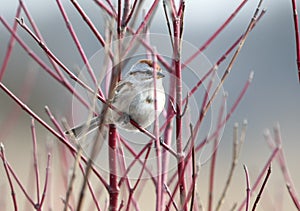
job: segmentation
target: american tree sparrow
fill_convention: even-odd
[[[119,81],[114,90],[114,96],[110,101],[112,106],[116,108],[118,112],[109,109],[105,117],[104,124],[114,124],[123,129],[130,131],[135,131],[138,129],[130,123],[130,119],[134,120],[140,127],[145,128],[151,125],[155,121],[154,96],[154,73],[153,62],[150,60],[140,60],[132,66],[129,72],[124,76],[123,80]],[[162,79],[164,76],[161,72],[163,71],[157,63],[155,70],[156,72],[156,88],[157,110],[158,116],[162,111],[165,104],[165,93]],[[85,123],[73,128],[65,133],[73,133],[77,139],[78,138],[92,131],[98,127],[102,117],[100,114],[99,116],[95,117],[90,120],[89,124]],[[125,115],[119,115],[121,111]]]

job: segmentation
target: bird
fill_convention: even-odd
[[[98,128],[101,122],[107,125],[110,124],[114,124],[118,127],[128,131],[138,131],[137,127],[131,124],[131,119],[142,128],[146,128],[154,122],[155,118],[155,89],[156,91],[156,111],[158,115],[163,111],[165,103],[165,91],[163,85],[163,79],[165,76],[162,72],[161,68],[157,63],[154,68],[154,61],[147,59],[141,59],[132,66],[127,74],[118,82],[113,91],[113,97],[109,101],[113,108],[108,108],[107,112],[104,116],[100,114],[89,121],[66,131],[66,134],[73,134],[76,138],[80,138]],[[156,87],[154,84],[154,74],[156,77]],[[103,121],[102,118],[106,118]]]

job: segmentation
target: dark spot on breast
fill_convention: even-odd
[[[146,99],[146,103],[150,103],[148,104],[153,103],[153,100],[149,95]]]

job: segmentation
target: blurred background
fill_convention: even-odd
[[[300,190],[299,152],[300,148],[300,96],[296,62],[296,52],[291,1],[268,1],[263,2],[262,8],[268,11],[250,34],[223,88],[229,93],[227,107],[231,107],[249,76],[250,71],[254,71],[254,79],[241,103],[227,124],[220,145],[221,149],[218,154],[217,187],[223,186],[230,164],[232,144],[232,136],[233,126],[237,122],[241,125],[245,118],[248,122],[248,126],[246,139],[234,179],[238,185],[234,186],[235,192],[229,196],[230,201],[240,201],[245,191],[245,182],[242,164],[247,164],[252,180],[254,180],[271,154],[263,135],[266,128],[272,129],[278,121],[281,128],[284,149],[291,174],[296,187]],[[70,114],[66,101],[70,100],[69,93],[60,85],[46,74],[23,50],[20,46],[16,45],[14,49],[2,82],[18,96],[22,98],[31,108],[49,122],[48,118],[44,111],[44,106],[48,105],[56,116],[66,116]],[[30,117],[21,110],[4,92],[0,90],[0,141],[4,142],[7,152],[7,156],[12,165],[23,164],[16,168],[20,174],[30,167],[31,151]],[[83,64],[73,42],[68,33],[55,1],[45,0],[41,2],[37,0],[24,1],[41,32],[48,46],[65,65],[74,70],[80,69]],[[184,31],[184,40],[196,46],[201,46],[232,13],[241,1],[199,0],[201,1],[186,1],[186,7]],[[214,64],[227,49],[245,30],[256,8],[258,1],[250,0],[234,20],[204,52],[208,59]],[[278,165],[274,162],[271,178],[264,193],[260,210],[296,210],[287,194],[283,178]],[[65,8],[70,16],[73,25],[88,57],[98,51],[101,47],[70,3],[64,2]],[[99,30],[103,33],[105,14],[91,2],[80,2]],[[11,24],[13,23],[18,1],[1,0],[0,14]],[[151,28],[152,33],[168,34],[162,7],[161,2]],[[9,37],[8,31],[1,24],[0,29],[0,61],[3,61]],[[23,30],[19,28],[18,33],[36,53],[46,60],[41,50]],[[39,143],[41,147],[47,142],[44,140],[46,131],[37,123]],[[207,193],[207,180],[200,180],[200,193]],[[204,179],[207,175],[209,165],[203,165],[201,172]],[[230,60],[226,60],[219,68],[222,73]],[[226,204],[224,208],[230,208],[232,204]],[[145,1],[145,9],[150,1]],[[5,175],[1,168],[1,178]],[[1,179],[0,188],[4,186]],[[40,155],[44,160],[47,156]],[[10,200],[9,193],[6,198]]]

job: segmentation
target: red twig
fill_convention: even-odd
[[[160,210],[163,209],[162,204],[162,196],[163,192],[162,183],[162,161],[161,148],[159,134],[159,116],[157,110],[157,100],[158,102],[157,95],[157,72],[153,70],[153,75],[154,95],[154,109],[155,113],[154,128],[154,132],[153,132],[156,138],[155,140],[156,150],[157,175],[156,192],[156,210]],[[157,68],[157,62],[156,51],[153,57],[153,69],[156,70]]]
[[[136,159],[142,166],[144,161],[141,160],[138,155],[126,141],[127,140],[124,140],[121,136],[120,139],[121,142],[132,155],[134,158],[135,159]],[[156,180],[154,175],[153,174],[152,170],[150,169],[146,166],[145,165],[145,170],[149,175],[150,176],[152,181],[153,181],[153,184],[156,184]],[[120,181],[119,186],[122,184],[123,178],[123,176]],[[123,174],[124,175],[126,175],[124,171]],[[127,178],[126,176],[125,178]]]
[[[54,190],[52,185],[53,183],[52,177],[52,173],[50,170],[48,173],[48,195],[47,200],[48,208],[46,209],[50,210],[53,210],[53,203],[52,198],[54,193],[53,189]],[[51,154],[49,155],[53,154],[53,144],[52,140],[46,143],[46,147],[48,155]]]
[[[250,195],[252,195],[252,194],[257,188],[260,182],[262,181],[263,177],[263,176],[271,164],[271,163],[274,159],[278,153],[280,148],[278,147],[276,147],[273,151],[269,158],[265,164],[263,168],[257,178],[255,182],[250,191]],[[241,204],[238,209],[238,211],[242,211],[243,208],[247,202],[247,199],[245,199]]]
[[[19,0],[19,2],[27,17],[29,22],[32,27],[34,32],[39,39],[43,42],[44,42],[44,40],[36,24],[35,23],[34,19],[31,17],[30,13],[25,4],[22,0]],[[47,55],[48,58],[51,64],[62,81],[64,81],[64,83],[67,83],[65,78],[62,72],[58,67],[56,63]]]
[[[3,164],[6,174],[9,184],[11,191],[11,195],[14,207],[14,210],[17,211],[18,209],[17,201],[16,196],[16,195],[12,181],[9,171],[8,163],[6,159],[5,152],[3,151],[5,151],[3,143],[0,143],[0,156],[3,162]]]
[[[219,66],[227,57],[235,48],[240,42],[244,35],[243,33],[228,49],[218,60],[211,68],[197,83],[194,87],[190,90],[188,95],[189,97],[195,93],[197,89],[201,86],[208,76],[209,76],[215,69],[216,71]],[[256,23],[252,26],[251,30],[255,27],[257,22],[262,18],[266,11],[264,10],[262,10],[262,11],[258,17]],[[183,100],[183,104],[186,102],[187,98],[187,97]]]
[[[45,178],[44,187],[41,200],[39,204],[38,205],[38,211],[40,211],[42,208],[45,198],[47,190],[48,184],[49,175],[50,169],[50,160],[51,156],[49,153],[48,155],[46,169],[46,174]]]
[[[209,194],[208,207],[208,211],[211,211],[213,208],[213,204],[214,182],[214,178],[216,167],[216,163],[218,148],[218,146],[220,138],[220,130],[218,130],[218,133],[215,138],[212,150],[212,154],[210,170],[209,183]],[[221,105],[220,112],[219,110],[218,124],[221,124],[225,108],[226,102],[226,96],[227,98],[226,94],[223,98],[223,101]]]
[[[292,4],[293,13],[294,25],[295,34],[296,46],[296,54],[298,73],[298,79],[300,83],[300,40],[299,29],[298,14],[296,4],[296,0],[291,0]]]
[[[73,73],[56,57],[55,56],[39,38],[30,30],[22,20],[17,19],[19,24],[26,30],[39,45],[51,59],[52,59],[69,75],[71,79],[72,79],[77,82],[85,89],[89,92],[93,94],[94,94],[94,90],[86,84],[81,80]],[[150,137],[151,139],[155,139],[155,136],[145,129],[140,127],[134,120],[130,119],[130,123],[133,125],[143,133]],[[105,99],[97,93],[97,98],[112,109],[121,115],[122,115],[122,112],[118,111],[118,109],[114,107],[109,103],[107,103]],[[77,96],[77,92],[72,93],[79,98],[77,99],[83,99],[79,97],[81,96]],[[69,84],[63,84],[68,87]],[[0,16],[0,20],[2,21],[2,19]],[[60,81],[59,80],[58,77],[56,80]],[[71,86],[70,89],[72,89]]]
[[[250,180],[247,167],[245,166],[247,165],[243,165],[245,173],[246,179],[246,188],[247,186],[246,191],[246,206],[245,210],[247,211],[249,210],[250,202],[250,197],[251,191],[250,184]]]
[[[185,165],[183,165],[183,170],[180,174],[184,174],[184,169],[187,167],[188,161],[192,154],[192,150],[194,149],[193,145],[194,147],[195,140],[204,116],[202,112],[200,112],[200,114],[196,124],[192,131],[191,137],[189,141],[191,143],[188,145],[192,146],[189,148],[188,154],[185,160]],[[202,106],[201,110],[202,110],[206,103],[208,98],[208,94],[210,91],[212,85],[213,79],[213,75],[210,82],[208,85],[204,98],[202,102]],[[174,197],[179,185],[180,180],[178,178],[178,181],[172,195]],[[170,179],[168,183],[170,184],[175,178],[176,173]],[[167,206],[169,209],[170,204],[170,200]],[[187,200],[185,198],[183,203]],[[185,203],[185,207],[187,204],[188,203]],[[181,178],[180,176],[179,178]]]
[[[172,203],[176,211],[178,211],[179,210],[177,205],[175,201],[174,202],[174,197],[172,197],[172,193],[171,195],[169,187],[165,184],[164,185],[165,191],[166,191],[170,199],[170,200]],[[168,207],[167,210],[169,210]]]
[[[276,147],[279,147],[280,149],[277,158],[277,162],[279,165],[285,181],[288,191],[293,202],[297,209],[300,210],[300,201],[293,181],[288,168],[284,152],[282,148],[281,149],[282,143],[282,142],[279,124],[277,124],[275,128],[274,126],[274,132],[276,141],[276,145],[274,142],[274,141],[270,135],[270,133],[268,130],[265,134],[265,138],[267,142],[272,150],[276,149]]]
[[[123,22],[124,20],[123,26],[127,26],[132,17],[132,16],[135,11],[137,5],[139,1],[138,0],[134,0],[134,2],[132,8],[131,8],[129,13],[126,17],[126,21],[124,18]]]
[[[182,104],[185,104],[188,98],[189,97],[193,95],[196,91],[203,83],[207,78],[213,71],[217,70],[218,66],[221,64],[240,42],[244,35],[244,34],[239,37],[219,59],[214,65],[197,83],[189,92],[187,96],[187,97],[182,100]],[[165,119],[167,119],[163,125],[161,126],[160,131],[162,131],[169,123],[175,114],[170,113],[172,112],[166,112],[170,115]],[[262,11],[257,19],[257,21],[253,25],[251,29],[252,30],[253,28],[260,19],[262,18],[266,11],[264,10],[262,10]],[[229,115],[226,120],[226,122],[231,114],[232,113],[229,113]],[[254,76],[252,72],[250,76]],[[249,78],[249,80],[252,80],[252,78]],[[223,127],[225,123],[224,121],[224,124],[221,126]],[[215,136],[215,132],[214,135],[212,136]],[[184,65],[183,69],[185,67]]]
[[[170,120],[166,125],[166,126],[163,132],[164,133],[163,140],[163,144],[168,146],[170,149],[172,141],[173,131],[173,122],[171,122],[171,116],[173,116],[174,111],[174,107],[172,103],[174,100],[173,98],[175,94],[175,77],[171,77],[170,80],[169,90],[169,94],[167,97],[167,110],[166,108],[167,117],[165,118],[170,119]],[[170,155],[165,148],[163,148],[162,153],[162,160],[164,161],[162,164],[162,182],[163,184],[167,184],[168,174],[168,169],[169,165]],[[164,195],[163,193],[162,198],[163,207],[165,207],[166,200],[164,200],[165,198],[165,193]],[[177,157],[177,153],[173,150],[172,151],[174,156]],[[159,131],[162,132],[162,130]]]
[[[250,84],[251,84],[253,77],[254,73],[252,72],[251,72],[248,79],[243,88],[240,94],[239,95],[231,108],[224,119],[219,125],[219,126],[216,130],[210,137],[206,138],[201,142],[200,142],[196,148],[196,151],[199,151],[205,144],[209,142],[213,139],[215,138],[215,137],[218,133],[217,131],[221,129],[223,127],[234,112],[245,94],[248,89]]]
[[[177,15],[176,8],[176,6],[174,0],[170,0],[172,1],[169,1],[169,3],[171,7],[171,11],[172,19],[175,19]]]
[[[22,19],[16,19],[22,28],[35,40],[46,54],[57,64],[70,76],[70,78],[77,82],[85,89],[91,93],[93,94],[94,92],[95,91],[91,88],[81,80],[71,71],[57,58],[45,44],[42,40],[33,33],[24,22]],[[102,96],[98,95],[97,97],[103,102],[105,102],[105,100]]]
[[[53,115],[48,107],[46,105],[45,109],[48,115],[53,123],[60,133],[62,137],[64,137],[66,140],[65,134],[63,130],[56,119]],[[88,187],[93,199],[95,205],[98,211],[100,208],[98,201],[96,197],[93,189],[89,181],[87,181],[87,183]],[[92,168],[95,174],[98,178],[103,184],[105,186],[106,190],[110,190],[106,181],[98,171],[93,167]],[[81,162],[78,162],[80,169],[83,175],[84,175],[84,170],[83,166]],[[74,158],[77,156],[77,152],[75,151],[71,151],[72,154]],[[87,162],[87,159],[81,155],[80,157],[86,162]],[[64,200],[64,204],[65,202],[67,206],[69,206],[68,201],[69,200]]]
[[[181,49],[181,34],[182,36],[181,28],[182,21],[183,16],[177,17],[173,18],[174,46],[173,53],[174,73],[176,77],[175,81],[176,89],[175,87],[176,93],[175,91],[176,97],[176,135],[175,133],[176,139],[176,148],[178,156],[177,159],[177,166],[178,176],[180,195],[180,203],[182,207],[185,201],[186,195],[186,186],[184,176],[185,178],[184,171],[184,167],[185,163],[184,158],[182,140],[182,86],[182,82]],[[187,206],[180,208],[187,211]]]
[[[36,186],[36,190],[37,200],[36,204],[39,204],[40,202],[40,180],[38,166],[37,149],[36,133],[35,128],[34,119],[32,119],[31,124],[32,139],[33,143],[33,161],[35,174]]]
[[[207,109],[209,109],[211,104],[214,100],[214,99],[221,88],[226,79],[229,75],[236,60],[250,32],[257,20],[257,17],[260,10],[261,5],[263,0],[260,0],[257,7],[249,24],[240,42],[238,47],[235,52],[226,69],[222,77],[220,82],[214,92],[205,109],[204,112],[205,114],[207,111]]]
[[[56,137],[72,152],[76,152],[76,150],[70,143],[70,142],[61,135],[51,127],[35,113],[25,104],[10,91],[4,84],[0,82],[0,88],[13,100],[33,118],[39,122],[42,125],[51,133]],[[95,174],[103,183],[106,188],[108,188],[108,186],[104,179],[102,179],[100,174],[93,166],[93,170]],[[87,159],[84,157],[81,158],[86,162],[87,162]]]
[[[77,36],[67,15],[64,8],[61,3],[60,0],[56,0],[57,3],[62,15],[64,20],[66,24],[67,29],[68,29],[71,36],[79,52],[84,63],[85,64],[90,75],[94,84],[97,85],[97,80],[93,70],[83,49]],[[100,89],[99,88],[100,94],[102,97],[103,95]]]
[[[7,172],[7,176],[8,174],[12,175],[12,176],[17,183],[20,188],[28,201],[34,208],[36,205],[30,196],[25,189],[17,175],[14,171],[10,164],[9,163],[6,159],[4,151],[4,147],[2,144],[1,150],[2,150],[0,155],[3,162],[4,167]],[[10,189],[12,190],[12,195],[14,195],[15,194],[14,189]],[[10,177],[9,175],[8,177]],[[11,180],[10,178],[9,180]]]
[[[209,94],[211,90],[213,83],[215,75],[214,73],[211,77],[211,79],[208,84],[207,89],[206,88],[205,93],[204,98],[203,98],[201,107],[199,116],[195,126],[193,130],[193,136],[191,137],[192,141],[192,146],[194,145],[195,141],[196,138],[199,131],[199,129],[206,114],[204,112],[205,106],[207,105],[208,97],[209,99]],[[206,142],[206,140],[202,142],[203,144],[204,146]],[[196,150],[197,152],[197,148],[196,146]]]
[[[2,23],[15,38],[16,40],[21,46],[32,58],[35,61],[51,76],[57,81],[67,88],[80,102],[88,108],[89,108],[89,105],[76,91],[67,81],[63,79],[58,75],[51,70],[35,53],[31,50],[19,36],[15,33],[13,31],[4,19],[0,16],[0,20]]]
[[[159,0],[154,0],[154,1],[151,6],[149,10],[145,16],[142,22],[138,28],[134,33],[133,35],[134,35],[130,42],[128,46],[129,46],[125,51],[123,56],[126,56],[128,53],[131,47],[137,38],[138,36],[146,26],[147,24],[150,20],[154,13],[157,8],[157,6],[159,2]]]
[[[148,50],[153,54],[154,52],[152,46],[142,38],[140,36],[136,36],[137,35],[145,28],[155,9],[156,9],[155,6],[153,7],[151,7],[144,19],[144,20],[141,25],[143,25],[139,32],[135,32],[131,27],[127,26],[128,32],[134,35],[134,37],[130,44],[127,46],[129,46],[127,50],[124,54],[123,56],[124,56],[129,52],[131,47],[136,39]],[[108,15],[112,17],[117,21],[118,19],[116,13],[114,13],[106,7],[103,3],[98,0],[94,0],[100,7],[106,11]],[[160,62],[166,69],[167,71],[171,72],[172,70],[172,68],[165,59],[162,55],[158,54],[157,57],[157,58]],[[137,1],[139,3],[139,7],[142,1]],[[159,2],[154,2],[155,4]],[[146,19],[147,17],[147,21]]]
[[[8,45],[6,53],[0,70],[0,81],[2,81],[2,79],[6,70],[7,65],[9,61],[11,55],[15,42],[15,38],[12,34],[11,36]],[[21,6],[19,5],[17,9],[15,17],[19,18],[21,11]],[[12,29],[13,33],[16,33],[17,27],[17,21],[15,21],[13,26]]]
[[[114,10],[115,15],[116,13],[115,9],[111,1],[110,0],[106,0],[106,1],[111,9],[113,12]]]
[[[209,44],[223,31],[237,14],[243,7],[248,0],[243,0],[239,6],[236,9],[222,25],[217,30],[199,49],[198,51],[193,54],[190,58],[185,61],[183,66],[185,67],[192,61],[202,52],[206,49]]]
[[[100,43],[103,47],[106,45],[104,38],[102,36],[94,25],[90,19],[84,11],[80,6],[76,0],[70,0],[73,5],[76,9],[83,19],[87,24],[90,28]]]
[[[122,0],[118,0],[118,4],[117,9],[118,7],[117,18],[117,32],[119,36],[121,33],[121,19],[122,13],[121,15],[122,4]]]
[[[113,7],[109,8],[102,2],[104,1],[98,0],[94,0],[95,3],[100,7],[107,12],[109,16],[114,17],[116,17],[116,13]]]
[[[109,137],[108,141],[109,151],[108,149],[109,157],[109,193],[110,197],[109,208],[112,211],[117,211],[118,207],[118,197],[119,193],[117,171],[118,173],[117,166],[117,137],[116,126],[112,124],[112,125],[109,126]]]
[[[186,198],[185,205],[186,203],[186,206],[191,198],[190,207],[190,211],[194,210],[195,200],[196,186],[196,182],[199,174],[200,168],[200,166],[196,164],[195,155],[195,149],[193,146],[192,153],[192,181]]]
[[[125,171],[121,178],[118,185],[120,187],[124,179],[122,178],[126,178],[128,174],[133,166],[138,160],[146,150],[152,146],[152,142],[149,142],[148,144],[144,146],[140,152],[136,155],[134,160],[129,164],[126,170],[126,173]],[[140,164],[145,165],[145,163],[146,159]]]
[[[146,156],[145,154],[145,159],[143,163],[142,168],[140,171],[140,173],[138,177],[136,182],[133,187],[130,191],[129,195],[128,200],[126,211],[129,211],[130,205],[132,203],[130,203],[132,199],[134,192],[138,186],[138,185],[141,181],[141,178],[143,174],[148,158],[148,156],[149,156],[152,144],[150,143],[149,145],[148,143],[144,149],[147,149]],[[129,167],[128,168],[129,170]]]

